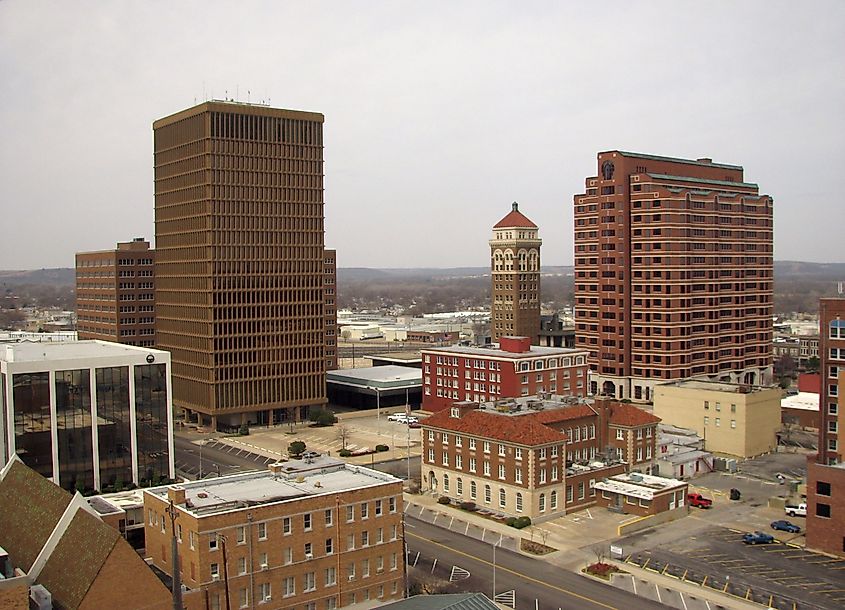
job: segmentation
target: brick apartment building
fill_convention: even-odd
[[[340,608],[358,603],[399,599],[404,596],[403,503],[401,479],[322,455],[310,462],[296,461],[271,465],[268,471],[246,473],[145,490],[145,548],[154,566],[172,575],[170,502],[177,515],[175,523],[182,581],[189,590],[206,589],[211,608],[323,609]]]
[[[493,236],[489,243],[491,251],[492,302],[491,317],[493,342],[504,336],[528,336],[535,345],[539,341],[540,325],[540,249],[542,241],[538,236],[538,227],[518,210],[518,204],[514,201],[511,212],[493,226]]]
[[[807,514],[806,540],[809,547],[845,557],[845,465],[842,448],[839,444],[839,397],[845,390],[845,298],[822,298],[819,309],[820,339],[819,353],[821,381],[821,391],[819,401],[819,450],[817,455],[808,457]]]
[[[655,467],[658,418],[630,404],[573,397],[544,399],[530,397],[485,404],[456,402],[423,421],[422,482],[425,490],[463,502],[471,502],[492,512],[514,516],[527,516],[535,521],[548,519],[596,504],[595,483],[607,477],[631,471],[652,472]]]
[[[772,379],[773,201],[768,195],[760,195],[757,184],[744,182],[742,166],[715,163],[708,159],[688,160],[612,150],[597,154],[597,174],[586,179],[586,192],[574,196],[576,347],[588,350],[591,369],[591,393],[649,402],[655,385],[668,380],[705,376],[710,379],[759,385]]]
[[[157,346],[172,352],[174,405],[191,417],[215,427],[232,427],[247,423],[270,424],[307,418],[308,408],[325,405],[326,337],[326,252],[324,248],[323,157],[323,114],[212,100],[158,120],[153,124],[155,181]]]
[[[503,336],[498,343],[488,347],[453,346],[422,349],[423,369],[423,410],[440,411],[455,401],[467,401],[484,402],[530,395],[550,394],[572,396],[587,396],[587,351],[577,349],[531,346],[531,338]]]
[[[155,252],[143,238],[137,238],[129,242],[119,242],[114,250],[80,252],[76,254],[76,295],[77,329],[79,339],[94,339],[152,348],[155,344]]]

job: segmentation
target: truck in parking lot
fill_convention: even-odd
[[[712,507],[712,499],[707,498],[697,493],[690,493],[687,497],[687,501],[690,506],[704,509]]]
[[[798,504],[786,504],[784,510],[786,514],[792,517],[799,516],[806,517],[806,503],[802,503]]]

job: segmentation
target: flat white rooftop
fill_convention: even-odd
[[[51,343],[19,343],[11,345],[6,345],[4,350],[0,348],[0,360],[17,363],[88,359],[94,360],[99,358],[110,359],[122,357],[138,357],[138,355],[151,353],[163,357],[158,360],[163,362],[166,356],[169,360],[169,352],[148,348],[132,346],[96,340],[87,340],[83,341],[71,341]]]
[[[732,393],[745,394],[757,393],[769,389],[761,386],[753,386],[745,384],[736,384],[717,381],[712,381],[697,379],[690,379],[662,384],[657,387],[675,387],[687,389],[692,389]]]
[[[456,346],[446,347],[438,347],[424,348],[423,351],[430,352],[438,352],[483,357],[492,357],[510,359],[518,359],[548,356],[568,356],[587,355],[587,350],[572,348],[538,346],[532,345],[529,351],[523,352],[511,352],[500,349],[498,344],[491,344],[491,347]]]
[[[269,470],[251,472],[216,478],[180,483],[179,487],[184,488],[186,493],[186,504],[179,507],[198,517],[260,505],[289,501],[310,496],[339,493],[374,486],[400,482],[397,477],[367,468],[348,464],[338,459],[326,456],[321,456],[309,462],[296,460],[279,465],[279,473],[274,473]],[[170,485],[146,490],[150,494],[167,500]]]
[[[373,386],[383,389],[414,387],[420,386],[422,381],[422,369],[393,365],[327,371],[327,382],[362,387]]]
[[[781,400],[781,408],[787,408],[819,412],[819,394],[808,392],[800,392],[796,395],[786,397]]]
[[[652,500],[655,494],[685,486],[685,482],[674,479],[634,473],[616,475],[595,483],[595,488],[601,490],[646,500]]]

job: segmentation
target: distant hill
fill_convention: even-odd
[[[0,270],[0,285],[12,286],[23,285],[38,285],[71,286],[75,286],[75,270],[72,268],[55,268],[53,269],[25,270],[10,270],[6,271]]]

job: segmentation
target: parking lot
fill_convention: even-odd
[[[709,527],[686,536],[642,550],[638,550],[625,557],[625,561],[655,572],[729,593],[737,597],[784,610],[831,610],[845,607],[845,560],[806,551],[796,541],[801,541],[801,535],[767,531],[776,535],[776,543],[764,545],[747,545],[741,542],[744,530],[719,527]],[[633,545],[635,535],[627,539],[623,544]]]

